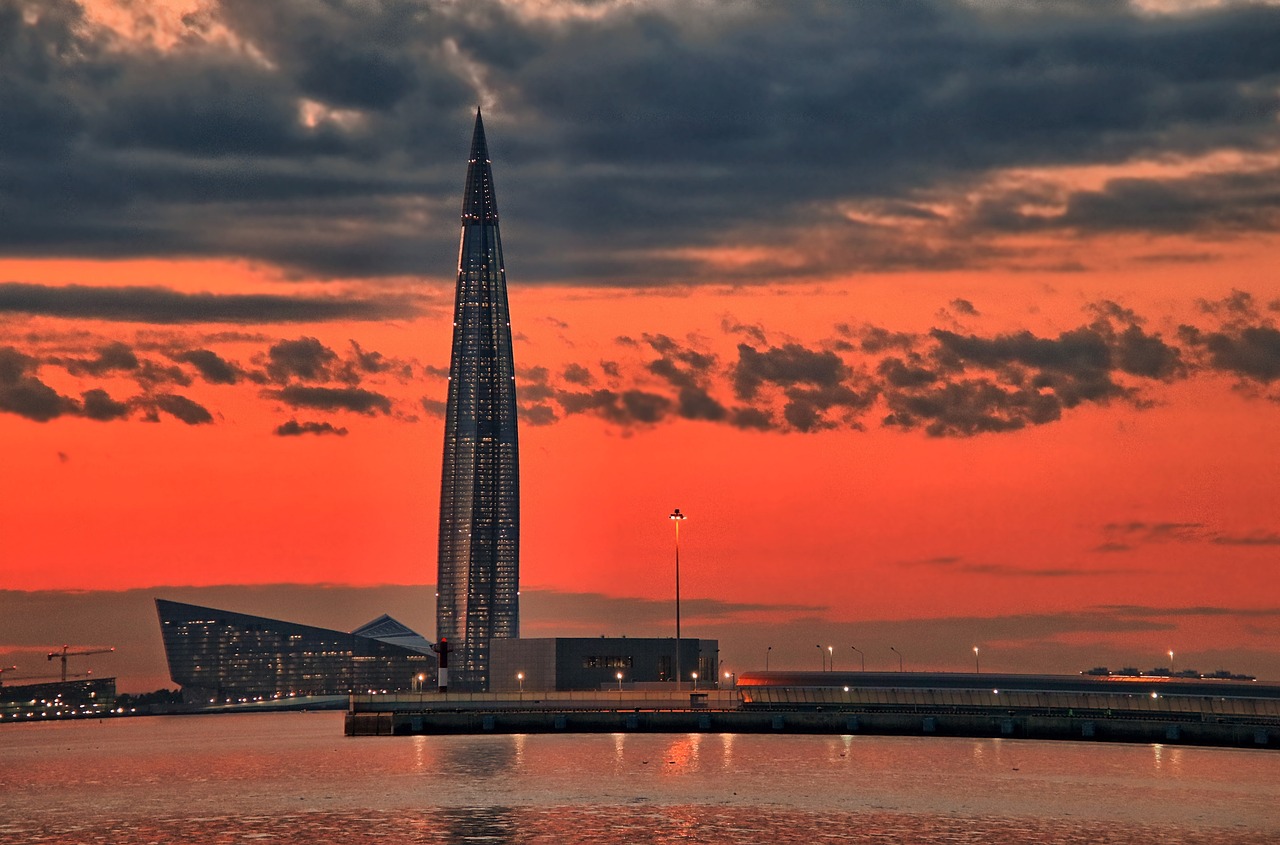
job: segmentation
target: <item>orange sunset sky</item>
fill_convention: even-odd
[[[689,514],[680,534],[684,632],[719,639],[727,669],[820,668],[814,645],[833,646],[836,668],[896,669],[895,646],[912,669],[971,670],[977,645],[986,671],[1073,672],[1099,665],[1224,669],[1280,680],[1280,235],[1280,5],[1248,2],[1013,3],[1002,0],[903,0],[894,3],[493,0],[466,3],[279,0],[0,0],[0,607],[0,660],[16,678],[49,674],[44,652],[66,643],[119,649],[75,664],[135,692],[168,685],[152,600],[159,596],[348,630],[385,611],[433,638],[437,510],[459,210],[474,108],[483,108],[502,220],[521,408],[523,634],[530,636],[673,634],[673,506]]]

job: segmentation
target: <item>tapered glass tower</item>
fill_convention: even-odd
[[[515,382],[509,309],[492,173],[481,116],[477,111],[462,208],[462,223],[445,428],[438,549],[437,637],[449,640],[450,688],[475,690],[488,689],[489,639],[518,637],[519,473]]]

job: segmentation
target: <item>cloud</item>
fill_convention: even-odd
[[[1229,168],[1221,173],[1113,179],[1100,187],[1059,192],[1052,215],[1026,214],[1028,189],[1009,190],[954,217],[940,212],[1013,170],[1075,168],[1196,156],[1224,148],[1260,155],[1273,151],[1280,10],[1269,4],[1217,4],[1179,15],[1157,14],[1124,2],[991,5],[954,0],[879,3],[705,4],[695,22],[678,3],[512,4],[492,0],[422,7],[407,4],[224,3],[204,5],[175,22],[176,37],[161,45],[105,30],[69,0],[10,3],[9,47],[0,58],[0,105],[8,130],[0,141],[0,254],[31,256],[240,256],[326,277],[420,274],[453,265],[457,199],[473,103],[486,104],[503,208],[525,224],[508,232],[508,249],[521,254],[524,278],[615,285],[805,277],[830,267],[970,266],[1011,260],[1001,236],[1031,230],[1229,233],[1273,230],[1279,177],[1274,167]],[[194,309],[233,323],[296,320],[301,312],[385,314],[406,304],[277,298],[158,301],[150,294],[98,298],[86,288],[61,305],[37,292],[33,313],[89,311],[135,320],[147,314],[191,321]],[[134,4],[140,17],[162,18],[163,5]],[[938,240],[914,238],[917,225],[940,227]],[[760,254],[725,256],[747,241],[761,246]]]
[[[113,400],[105,390],[96,388],[83,392],[82,397],[83,414],[88,418],[99,421],[107,421],[126,418],[129,414],[130,410],[129,404]]]
[[[382,394],[361,388],[335,388],[295,385],[290,385],[281,389],[265,391],[265,394],[296,408],[306,408],[325,411],[344,410],[371,416],[379,412],[386,415],[391,413],[392,403],[390,398]]]
[[[172,394],[160,394],[152,397],[151,401],[156,409],[171,415],[182,422],[191,425],[209,424],[213,422],[213,416],[208,410],[198,403],[184,396]]]
[[[36,360],[12,347],[0,347],[0,412],[8,412],[38,422],[46,422],[67,413],[73,413],[76,407],[73,401],[59,394],[35,375],[38,364]]]
[[[372,321],[413,316],[419,311],[409,300],[401,298],[362,299],[353,297],[252,294],[183,293],[161,287],[93,287],[80,285],[50,286],[4,281],[0,286],[0,314],[8,313],[74,319],[86,319],[163,324],[224,323],[252,324],[341,321]]]
[[[337,359],[337,354],[314,337],[303,337],[296,340],[285,340],[272,345],[267,352],[268,361],[266,368],[267,375],[276,382],[285,383],[294,378],[306,381],[327,381],[331,376],[329,368]]]
[[[306,434],[323,435],[328,434],[340,436],[348,435],[348,429],[344,427],[336,427],[328,422],[300,422],[292,419],[277,426],[273,433],[279,436],[298,436]]]
[[[211,384],[236,384],[243,375],[242,371],[236,366],[224,359],[215,352],[207,349],[195,349],[179,352],[174,355],[174,360],[192,365],[198,370],[205,381]]]

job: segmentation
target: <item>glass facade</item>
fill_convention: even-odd
[[[464,193],[442,470],[437,587],[437,637],[450,641],[450,689],[487,690],[490,639],[518,637],[519,473],[515,381],[510,318],[492,172],[481,116],[477,113]]]
[[[435,657],[417,650],[355,633],[349,633],[158,599],[156,603],[171,679],[182,687],[185,701],[196,703],[243,703],[301,696],[333,695],[375,691],[406,691],[417,688],[419,674],[435,677]]]

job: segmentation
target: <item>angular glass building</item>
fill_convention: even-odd
[[[437,583],[437,638],[449,640],[450,689],[480,690],[487,689],[490,639],[518,637],[519,479],[515,381],[511,328],[493,178],[481,115],[477,110],[464,196],[442,470]]]
[[[344,695],[354,692],[407,691],[432,686],[437,662],[426,639],[385,615],[350,633],[159,599],[155,600],[171,679],[182,687],[185,702],[205,704],[243,703],[301,697]]]

